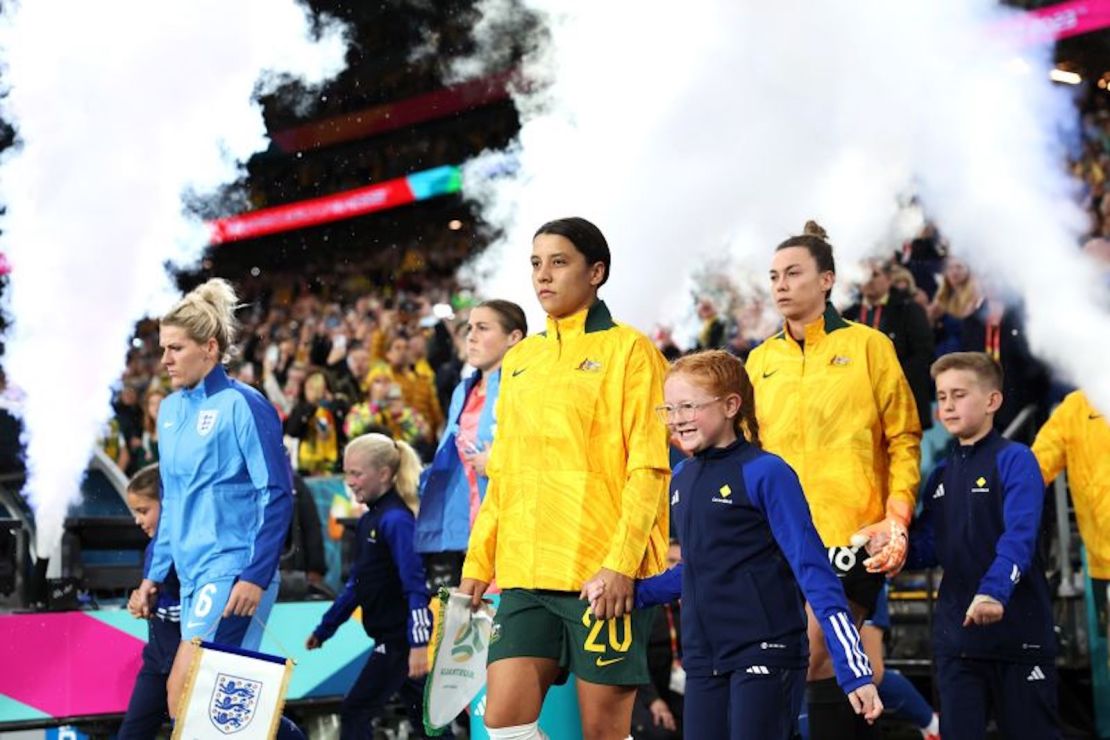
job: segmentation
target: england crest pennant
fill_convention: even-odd
[[[237,740],[260,740],[274,738],[279,725],[293,665],[292,661],[269,655],[196,640],[193,659],[190,666],[181,706],[172,736],[173,740],[228,737]]]

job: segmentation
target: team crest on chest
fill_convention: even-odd
[[[199,413],[196,425],[196,431],[201,436],[207,436],[214,429],[218,414],[218,410],[203,410]]]

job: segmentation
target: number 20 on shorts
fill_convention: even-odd
[[[604,620],[600,620],[593,617],[591,610],[588,606],[583,614],[582,624],[590,629],[583,646],[586,651],[604,653],[607,649],[606,645],[598,641],[603,624],[608,624],[608,647],[617,652],[623,653],[628,651],[632,641],[631,618],[627,613],[620,618],[612,618]],[[620,621],[623,633],[622,639],[618,639],[618,623]]]

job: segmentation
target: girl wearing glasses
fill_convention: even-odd
[[[668,513],[666,491],[669,469],[666,428],[656,420],[653,408],[662,402],[663,358],[647,337],[615,322],[596,292],[609,276],[610,252],[599,228],[578,217],[543,224],[534,236],[531,259],[533,287],[547,315],[546,331],[523,340],[504,355],[496,413],[497,425],[486,470],[490,482],[471,533],[460,588],[477,605],[494,577],[502,590],[489,650],[485,723],[493,740],[544,738],[536,721],[549,686],[566,680],[568,670],[576,675],[583,735],[589,740],[622,740],[629,735],[636,687],[649,681],[646,650],[653,619],[652,610],[633,611],[633,580],[663,572],[668,548]],[[589,580],[605,583],[605,594],[591,607],[579,598]]]
[[[844,320],[827,300],[836,278],[833,251],[821,226],[809,221],[802,235],[786,239],[775,251],[770,272],[772,296],[784,320],[784,328],[752,351],[746,366],[755,390],[757,414],[765,448],[783,458],[799,476],[817,531],[828,550],[828,559],[842,582],[857,627],[873,611],[886,574],[897,574],[904,562],[918,485],[921,429],[916,404],[889,338],[873,328]],[[822,635],[829,627],[809,610],[810,660],[807,691],[811,737],[820,740],[873,736],[873,731],[858,719],[837,685]]]
[[[741,360],[717,349],[678,359],[666,375],[664,405],[657,409],[684,452],[693,455],[676,468],[670,489],[672,516],[683,551],[683,563],[664,574],[638,584],[636,607],[682,599],[683,666],[686,671],[684,737],[784,740],[793,737],[804,691],[808,648],[805,596],[822,622],[840,686],[855,710],[872,723],[882,712],[868,661],[839,581],[830,566],[796,475],[782,459],[761,449],[752,386]],[[601,587],[588,584],[591,601],[602,593]]]

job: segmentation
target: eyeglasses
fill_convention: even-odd
[[[683,402],[679,404],[665,404],[655,407],[655,411],[660,420],[665,424],[692,421],[696,418],[702,408],[721,400],[721,397],[714,397],[702,402]]]

